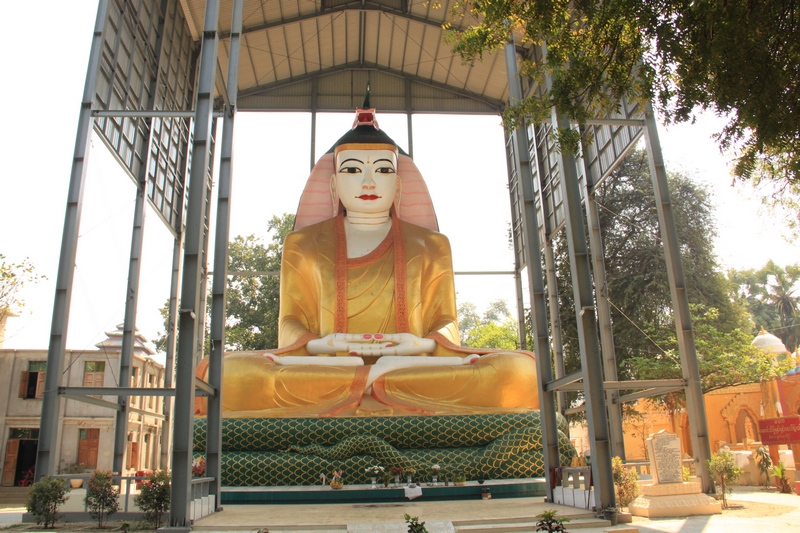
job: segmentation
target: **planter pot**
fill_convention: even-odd
[[[81,488],[83,485],[83,479],[78,478],[76,479],[70,479],[69,481],[70,487],[74,489]]]
[[[466,481],[455,481],[454,484],[456,486],[464,486],[466,485]]]
[[[344,485],[342,482],[336,482],[332,481],[330,484],[330,487],[335,490],[342,489]]]

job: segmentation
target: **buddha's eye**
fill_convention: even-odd
[[[361,173],[361,169],[357,167],[342,167],[344,168],[340,168],[339,172],[341,173],[354,174]]]
[[[376,173],[387,174],[393,174],[395,173],[395,169],[391,167],[380,167],[376,169],[375,170]]]

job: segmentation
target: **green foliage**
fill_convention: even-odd
[[[80,465],[76,462],[66,463],[59,469],[61,474],[80,474],[86,472],[86,468],[84,466]]]
[[[280,278],[276,275],[265,275],[266,272],[279,272],[282,258],[282,248],[286,235],[293,229],[295,217],[293,214],[285,214],[281,217],[275,216],[267,224],[273,242],[265,245],[260,237],[253,235],[236,237],[229,245],[229,271],[246,273],[229,277],[228,284],[226,315],[226,350],[259,350],[276,348],[278,344],[278,321],[280,302]],[[169,311],[168,302],[159,310],[164,320],[164,331],[169,331]],[[163,352],[166,348],[167,336],[165,332],[155,340],[156,347]]]
[[[791,486],[788,479],[786,475],[787,471],[785,465],[781,462],[780,462],[772,468],[772,473],[775,478],[776,484],[778,488],[781,493],[791,493],[792,491]]]
[[[732,493],[732,484],[737,481],[744,471],[741,467],[736,466],[733,454],[723,450],[719,452],[712,454],[712,458],[707,461],[709,471],[710,475],[714,478],[717,484],[717,491],[721,494],[723,507],[727,509],[727,494]]]
[[[15,316],[19,314],[24,307],[24,300],[19,297],[18,293],[22,289],[29,283],[35,283],[47,278],[34,272],[34,267],[27,258],[18,263],[7,263],[4,255],[0,253],[0,321],[7,316]]]
[[[59,516],[58,510],[60,505],[66,502],[66,495],[69,490],[66,479],[47,476],[33,484],[29,493],[26,507],[28,512],[34,516],[37,524],[43,524],[45,528],[52,528]]]
[[[458,308],[459,331],[462,338],[462,345],[477,348],[491,348],[509,350],[515,350],[519,348],[519,343],[517,323],[513,318],[506,302],[502,300],[496,300],[489,305],[482,318],[479,318],[475,305],[469,302],[462,303]]]
[[[770,260],[765,266],[759,269],[729,270],[728,276],[734,285],[737,299],[747,307],[753,317],[754,327],[751,332],[755,335],[762,327],[780,338],[790,352],[797,348],[800,340],[800,264],[790,265],[783,268]]]
[[[84,502],[88,509],[91,517],[98,520],[98,527],[103,528],[110,516],[119,511],[120,506],[118,499],[119,493],[117,489],[112,483],[112,472],[103,470],[95,470],[89,480],[88,486]]]
[[[604,247],[608,297],[611,305],[615,351],[620,379],[661,379],[681,377],[680,362],[667,272],[647,159],[645,152],[637,151],[628,156],[596,192]],[[692,314],[695,337],[704,389],[708,391],[731,385],[768,379],[780,373],[768,360],[752,349],[749,314],[744,304],[731,298],[735,286],[721,273],[713,252],[713,239],[716,233],[713,212],[708,191],[682,174],[670,173],[668,177],[685,281]],[[568,252],[564,235],[561,231],[553,241],[563,347],[567,374],[580,370],[580,356]],[[682,407],[683,396],[676,393],[659,399],[672,411]]]
[[[682,466],[682,478],[683,482],[689,482],[691,478],[691,471],[688,467],[684,466]]]
[[[139,494],[134,497],[134,502],[145,514],[145,518],[153,524],[157,530],[160,527],[162,515],[170,509],[170,473],[166,470],[158,470],[146,476],[148,477],[142,484]]]
[[[614,482],[617,492],[617,502],[620,507],[627,507],[629,503],[633,501],[638,495],[639,488],[637,482],[639,478],[637,471],[633,468],[625,468],[622,459],[615,456],[612,460],[612,470]]]
[[[407,532],[410,533],[427,533],[427,529],[425,527],[425,522],[419,522],[419,517],[412,517],[408,514],[405,514],[404,517],[408,527]]]
[[[762,445],[755,450],[755,454],[759,471],[760,473],[764,475],[764,486],[766,489],[769,485],[769,478],[773,463],[767,447]]]
[[[451,31],[447,39],[466,62],[474,62],[520,35],[524,52],[520,72],[538,86],[526,99],[514,103],[504,114],[504,123],[512,128],[524,117],[539,122],[549,119],[552,107],[583,125],[588,119],[618,111],[621,98],[642,103],[650,100],[667,122],[692,121],[696,109],[711,110],[729,121],[716,138],[721,148],[733,151],[737,158],[732,172],[741,179],[773,179],[790,186],[795,197],[800,193],[800,117],[795,110],[800,97],[800,23],[795,0],[775,0],[771,2],[734,2],[710,0],[704,2],[619,0],[560,0],[524,2],[505,0],[458,0],[452,10]],[[573,137],[561,149],[576,149]]]
[[[536,516],[537,522],[535,531],[556,532],[567,532],[565,524],[571,520],[566,517],[557,517],[558,511],[556,510],[546,510]]]

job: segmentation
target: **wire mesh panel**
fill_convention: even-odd
[[[113,111],[142,111],[151,110],[170,111],[191,109],[194,59],[196,49],[178,0],[110,0],[107,19],[103,32],[103,45],[93,106],[94,110]],[[100,117],[95,120],[95,129],[132,177],[138,179],[150,153],[147,175],[147,196],[169,228],[175,233],[180,227],[180,203],[184,189],[188,144],[189,118]]]

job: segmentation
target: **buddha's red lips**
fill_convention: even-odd
[[[356,197],[363,200],[376,200],[382,197],[375,195],[365,195],[367,194]]]

